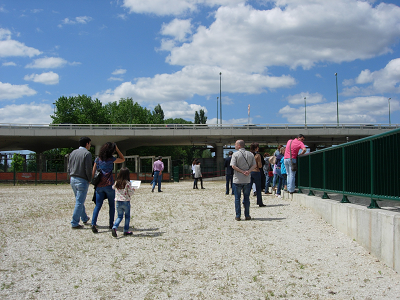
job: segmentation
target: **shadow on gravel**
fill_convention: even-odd
[[[133,237],[137,237],[150,238],[162,236],[165,232],[152,232],[150,233],[142,233],[135,235],[131,236]]]
[[[251,221],[279,221],[284,220],[287,218],[252,218]]]
[[[277,207],[288,206],[291,204],[277,204],[275,205],[266,205],[267,209],[269,207]]]

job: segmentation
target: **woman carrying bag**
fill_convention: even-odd
[[[99,155],[95,160],[93,168],[93,178],[97,170],[101,171],[100,180],[97,185],[95,190],[96,200],[96,205],[93,212],[92,221],[92,229],[93,233],[97,233],[97,219],[105,198],[109,199],[108,200],[109,208],[109,229],[111,229],[114,223],[115,207],[115,191],[112,187],[114,183],[113,172],[114,164],[124,162],[125,158],[118,148],[115,143],[108,142],[101,147]],[[118,154],[119,158],[112,157],[115,152]]]

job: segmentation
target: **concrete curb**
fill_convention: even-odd
[[[341,232],[353,239],[375,256],[398,273],[400,272],[400,213],[379,209],[369,209],[366,207],[349,203],[341,203],[335,200],[325,199],[315,196],[309,196],[305,194],[296,193],[291,195],[287,192],[283,192],[282,196],[286,199],[292,200],[305,207],[309,208],[314,212],[322,217],[322,219],[333,226]]]

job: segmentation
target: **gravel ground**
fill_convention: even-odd
[[[72,230],[70,222],[74,205],[73,192],[69,185],[12,186],[2,185],[0,191],[1,299],[227,299],[400,299],[400,275],[369,254],[365,249],[314,214],[308,209],[287,200],[263,195],[267,207],[261,208],[255,205],[255,198],[251,196],[251,221],[234,221],[234,196],[224,194],[224,181],[205,182],[205,190],[192,190],[192,182],[163,183],[163,193],[152,192],[149,185],[144,183],[132,198],[131,224],[134,236],[123,236],[121,225],[118,232],[118,238],[113,238],[108,227],[108,204],[104,205],[98,218],[99,234],[93,234],[89,225],[81,230]],[[85,207],[91,218],[94,205],[90,200],[94,190],[90,189]]]

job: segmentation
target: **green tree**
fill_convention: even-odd
[[[202,108],[199,112],[199,119],[200,123],[198,124],[206,124],[207,120],[207,117],[205,116],[205,112]]]
[[[200,117],[198,111],[195,111],[194,124],[200,124]]]
[[[192,121],[188,121],[181,118],[170,118],[163,121],[165,122],[163,123],[168,124],[193,124],[193,122]]]
[[[162,109],[160,104],[159,104],[154,108],[153,115],[153,123],[156,124],[163,124],[164,122],[164,113]]]
[[[15,153],[13,156],[11,164],[11,170],[13,173],[14,169],[16,172],[21,172],[23,171],[23,167],[24,159],[20,154]]]
[[[52,124],[109,124],[110,121],[106,112],[100,100],[96,99],[94,100],[89,97],[85,95],[80,95],[72,97],[64,97],[66,96],[59,97],[55,104],[56,109],[54,115],[50,116],[53,120]]]
[[[132,98],[122,98],[117,102],[112,102],[105,105],[105,110],[109,117],[111,124],[153,124],[153,119],[151,111],[147,109],[142,107],[136,102],[134,102]]]

